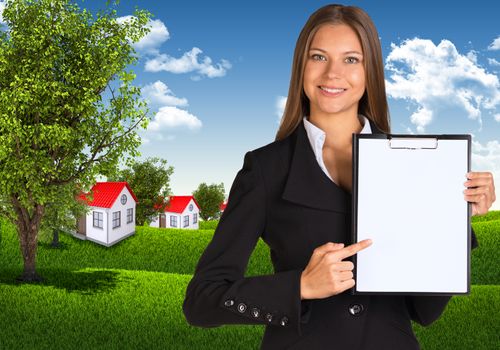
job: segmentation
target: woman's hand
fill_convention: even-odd
[[[367,239],[344,248],[344,243],[334,243],[330,242],[318,247],[314,250],[309,262],[301,275],[301,299],[320,299],[335,295],[353,287],[355,283],[352,271],[354,267],[353,263],[349,261],[341,261],[344,259],[355,254],[361,250],[366,248],[372,244],[371,240]]]
[[[464,184],[468,189],[464,190],[464,199],[467,201],[472,203],[472,215],[482,215],[487,213],[492,204],[496,199],[493,175],[491,172],[470,172],[465,175],[469,179]]]

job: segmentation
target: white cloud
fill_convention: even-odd
[[[170,35],[166,26],[162,21],[157,19],[158,20],[151,20],[148,24],[149,29],[150,27],[150,32],[139,41],[134,46],[138,51],[142,51],[150,53],[157,53],[159,48],[163,43],[169,39]]]
[[[500,62],[493,58],[487,58],[489,64],[493,66],[500,66]]]
[[[3,20],[3,15],[2,17],[3,11],[5,8],[5,1],[0,1],[0,25],[6,23]]]
[[[278,118],[277,122],[280,123],[283,116],[285,107],[286,105],[287,97],[283,96],[278,96],[276,100],[275,109],[276,107],[276,112],[275,112]]]
[[[154,20],[150,20],[146,26],[151,29],[148,34],[147,34],[136,43],[133,44],[133,46],[137,51],[145,53],[154,54],[158,54],[158,49],[163,43],[169,39],[170,35],[168,30],[164,23],[161,20],[158,19]],[[117,22],[121,24],[131,20],[136,17],[130,15],[117,18]]]
[[[412,114],[410,118],[412,123],[416,125],[417,125],[417,131],[421,133],[425,132],[425,126],[429,124],[432,120],[433,114],[432,110],[430,110],[424,107],[422,107]]]
[[[148,125],[148,131],[160,131],[165,128],[169,128],[186,127],[191,130],[199,130],[202,126],[202,122],[195,116],[184,110],[171,106],[164,106],[159,109],[154,118]]]
[[[500,50],[500,36],[499,36],[488,46],[488,50]]]
[[[210,78],[225,76],[227,70],[232,67],[231,63],[223,58],[218,64],[212,64],[212,59],[206,55],[203,59],[199,60],[198,55],[204,51],[194,46],[190,51],[186,52],[179,58],[175,58],[166,54],[160,54],[147,61],[144,69],[149,72],[154,72],[165,71],[178,74],[183,73],[189,73],[194,72],[200,76],[206,76]]]
[[[466,56],[468,56],[466,57],[474,63],[477,64],[477,51],[473,50],[472,50],[468,52]]]
[[[454,44],[447,40],[442,40],[437,46],[430,40],[416,38],[406,40],[400,45],[391,44],[391,50],[386,61],[386,68],[389,73],[386,85],[389,97],[396,99],[404,99],[416,102],[417,110],[411,117],[412,123],[416,125],[418,132],[424,132],[426,126],[430,124],[435,116],[440,115],[440,109],[452,107],[464,110],[470,119],[476,119],[481,124],[482,111],[486,110],[495,111],[500,104],[500,83],[498,78],[495,74],[489,73],[475,63],[475,53],[468,52],[470,57],[459,54]]]
[[[150,84],[149,84],[142,88],[142,94],[146,100],[150,101],[151,103],[166,106],[187,106],[188,102],[186,98],[180,98],[176,97],[166,84],[159,80],[155,82]]]
[[[474,140],[472,142],[472,171],[486,172],[490,172],[493,174],[496,191],[496,195],[497,199],[490,210],[500,210],[500,195],[499,191],[500,187],[500,144],[499,140],[489,141],[484,145]]]
[[[498,113],[494,115],[494,117],[495,121],[500,122],[500,113]]]

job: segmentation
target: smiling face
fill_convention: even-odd
[[[309,51],[305,53],[307,58],[305,63],[303,85],[304,91],[310,102],[310,115],[316,118],[326,117],[334,115],[357,116],[358,110],[358,104],[365,91],[365,73],[362,47],[357,35],[352,28],[344,24],[327,24],[320,27],[313,37]]]

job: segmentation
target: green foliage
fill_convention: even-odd
[[[160,210],[155,209],[155,205],[162,202],[159,198],[166,198],[170,193],[169,181],[174,169],[172,166],[167,167],[167,162],[166,160],[155,157],[149,158],[143,161],[132,161],[129,168],[119,171],[117,175],[107,180],[114,181],[127,181],[131,187],[138,200],[136,207],[136,224],[142,226],[146,221],[150,221]]]
[[[42,224],[40,230],[39,239],[45,239],[54,233],[54,231],[75,231],[76,219],[88,213],[89,207],[83,202],[75,199],[80,193],[79,187],[72,183],[65,185],[61,185],[57,187],[58,191],[57,201],[47,203],[45,207],[45,212],[42,220]]]
[[[224,201],[225,193],[224,187],[223,183],[207,185],[206,183],[201,183],[198,187],[193,193],[195,199],[200,207],[200,215],[203,220],[219,219],[220,211],[220,204]]]
[[[140,90],[131,84],[135,75],[126,68],[137,61],[132,44],[147,33],[146,25],[150,17],[148,11],[136,10],[133,20],[121,24],[116,21],[116,10],[111,7],[99,13],[96,19],[88,10],[80,10],[77,5],[67,0],[13,0],[7,2],[2,16],[9,30],[0,34],[0,192],[7,197],[16,196],[24,208],[33,208],[34,204],[44,205],[56,201],[59,195],[59,185],[78,182],[84,187],[92,185],[97,175],[112,173],[120,159],[126,154],[136,156],[140,140],[136,131],[138,127],[147,127],[146,104],[140,100]]]

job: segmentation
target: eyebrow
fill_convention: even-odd
[[[348,52],[344,52],[344,54],[357,54],[363,56],[362,53],[361,53],[357,51],[346,51]],[[309,52],[310,51],[315,50],[320,51],[326,53],[328,52],[324,50],[319,48],[310,48]]]

